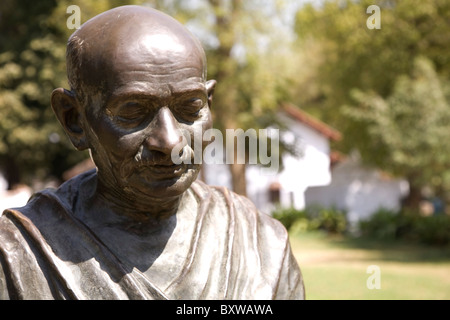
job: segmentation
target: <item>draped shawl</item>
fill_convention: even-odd
[[[95,180],[96,171],[90,171],[66,182],[57,189],[48,189],[35,194],[25,207],[5,210],[0,218],[0,299],[301,299],[305,297],[301,272],[291,251],[286,230],[279,222],[258,211],[249,200],[224,188],[208,186],[198,181],[193,183],[188,191],[195,202],[195,223],[191,234],[185,235],[189,245],[189,250],[180,272],[162,286],[157,287],[154,282],[136,268],[127,268],[116,256],[74,213],[77,201],[83,201],[82,185]]]

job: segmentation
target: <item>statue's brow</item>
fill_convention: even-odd
[[[147,100],[151,100],[157,102],[165,99],[160,97],[162,96],[149,92],[145,91],[128,91],[110,98],[107,104],[112,106],[120,102],[120,101],[124,101],[130,99]],[[193,96],[206,97],[206,90],[204,86],[192,86],[179,91],[175,90],[171,90],[170,95],[166,99],[177,99],[184,96],[188,96],[192,97]]]

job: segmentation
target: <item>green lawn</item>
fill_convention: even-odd
[[[340,237],[329,237],[317,232],[311,233],[291,234],[291,243],[294,254],[298,261],[303,274],[306,292],[306,298],[311,300],[320,299],[347,300],[366,299],[450,299],[450,248],[438,248],[394,242],[386,243],[357,239],[351,239]],[[367,285],[368,278],[375,275],[367,272],[367,268],[372,265],[378,266],[380,288],[369,289]]]

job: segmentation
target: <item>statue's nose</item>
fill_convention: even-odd
[[[161,107],[158,111],[153,120],[150,124],[150,128],[148,136],[146,140],[146,144],[147,148],[151,151],[158,151],[166,155],[170,155],[172,151],[175,147],[180,147],[180,143],[186,143],[184,139],[183,140],[183,135],[179,127],[178,122],[171,111],[168,107]]]

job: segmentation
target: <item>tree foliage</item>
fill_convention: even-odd
[[[298,85],[298,91],[309,93],[305,96],[295,98],[305,107],[320,115],[323,119],[343,132],[345,138],[335,147],[345,152],[358,148],[364,162],[408,179],[415,192],[425,186],[431,187],[441,195],[450,191],[448,183],[450,150],[444,143],[448,140],[449,100],[448,91],[450,76],[450,2],[442,0],[421,1],[417,0],[407,1],[396,0],[384,1],[326,1],[321,6],[306,5],[296,14],[296,30],[299,48],[304,52],[311,50],[317,53],[312,58],[313,69],[309,75],[316,83],[303,82]],[[365,10],[374,3],[380,7],[381,29],[367,29],[366,22],[370,15]]]
[[[0,22],[0,111],[2,116],[0,120],[0,157],[3,168],[11,186],[30,174],[42,177],[50,173],[46,168],[48,163],[52,163],[54,172],[59,170],[57,159],[64,156],[64,139],[59,139],[62,133],[53,116],[49,103],[50,93],[55,87],[64,84],[64,57],[65,53],[63,33],[48,23],[48,17],[56,5],[56,1],[42,1],[38,4],[30,1],[14,2],[16,1],[2,1],[0,9],[2,18]]]
[[[394,84],[392,92],[386,99],[373,92],[365,92],[355,89],[352,93],[353,98],[358,104],[344,108],[344,114],[351,119],[364,125],[370,140],[360,148],[364,153],[372,155],[371,162],[399,176],[406,177],[413,187],[419,188],[423,186],[433,187],[434,191],[450,190],[450,184],[448,166],[450,162],[450,150],[448,150],[450,114],[449,83],[441,81],[435,71],[432,63],[427,58],[416,58],[411,75],[400,75]]]
[[[0,111],[2,116],[0,120],[0,165],[11,187],[18,183],[29,183],[35,179],[60,178],[63,172],[84,158],[89,157],[87,153],[77,152],[66,138],[50,107],[50,97],[52,90],[58,87],[68,88],[65,69],[65,53],[67,39],[74,30],[68,29],[66,22],[69,16],[66,10],[74,2],[65,0],[21,1],[3,0],[0,5]],[[106,0],[98,1],[82,0],[76,2],[81,10],[81,23],[106,10],[121,4],[120,1]]]

